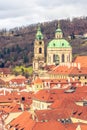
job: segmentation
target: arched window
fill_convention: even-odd
[[[55,55],[55,65],[59,65],[60,62],[59,55]]]
[[[63,53],[62,56],[62,62],[65,62],[65,58]]]
[[[53,62],[55,62],[55,53],[53,56]]]
[[[70,53],[69,55],[69,63],[70,61]]]
[[[42,53],[42,48],[39,48],[39,53]]]
[[[59,64],[59,56],[54,54],[53,57],[53,62],[56,62],[54,63]]]
[[[43,43],[40,41],[39,44],[40,45]]]
[[[67,56],[67,62],[69,62],[69,56]]]
[[[55,55],[55,61],[58,61],[59,60],[59,56],[57,55]]]

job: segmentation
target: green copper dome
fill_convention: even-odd
[[[71,47],[70,43],[63,38],[63,33],[61,29],[60,30],[60,25],[58,23],[58,28],[56,30],[55,35],[55,39],[53,39],[53,40],[49,42],[47,47],[50,48],[71,48]]]
[[[39,25],[37,30],[36,37],[37,40],[42,40],[43,38],[43,34],[42,34],[40,26]]]
[[[67,41],[64,39],[53,39],[53,40],[49,42],[47,48],[71,48],[71,46],[68,41]]]

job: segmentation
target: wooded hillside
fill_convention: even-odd
[[[10,67],[17,65],[21,65],[26,64],[24,65],[28,66],[32,64],[33,53],[33,49],[35,36],[37,29],[38,24],[34,24],[25,27],[25,26],[18,28],[20,27],[17,27],[8,31],[5,29],[0,30],[0,67],[5,67],[12,66]],[[87,33],[87,17],[82,17],[84,18],[74,18],[71,22],[70,19],[62,20],[60,20],[61,29],[62,29],[64,33],[64,37],[69,40],[73,48],[73,56],[82,55],[87,55],[87,43],[86,39],[84,39],[80,37],[76,38],[75,35],[82,35],[85,33]],[[45,46],[46,48],[47,43],[53,38],[54,38],[56,28],[57,28],[58,21],[57,20],[53,20],[55,21],[41,23],[41,25],[42,33],[44,34]],[[67,38],[69,37],[67,36],[71,36],[71,40]]]

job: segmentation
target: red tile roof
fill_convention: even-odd
[[[71,67],[66,66],[58,66],[56,67],[51,71],[48,73],[51,74],[64,75],[87,75],[87,67],[81,67],[80,69],[77,67],[72,66],[74,67],[71,66]]]
[[[81,124],[80,126],[81,130],[86,130],[87,129],[87,125],[85,124]]]
[[[6,83],[4,80],[0,79],[0,85],[5,85]]]
[[[65,130],[65,126],[64,128],[63,124],[59,123],[60,122],[54,121],[52,119],[52,121],[41,123],[42,122],[36,123],[36,124],[34,128],[34,130],[60,130],[58,129],[62,130]]]
[[[76,63],[80,63],[81,65],[81,67],[87,67],[87,56],[77,56],[74,62]]]
[[[49,71],[53,69],[54,67],[55,69],[55,65],[48,65],[43,68],[48,71]]]
[[[7,74],[11,74],[11,69],[9,68],[0,68],[0,73]]]
[[[56,88],[54,87],[58,88],[59,83],[60,84],[60,88],[64,87],[66,85],[70,85],[68,84],[75,85],[76,86],[78,82],[78,85],[81,84],[79,80],[71,78],[67,79],[42,79],[44,86],[44,87],[48,87],[46,86],[50,85],[50,88]]]
[[[74,102],[75,101],[71,101],[74,99],[61,99],[59,100],[55,100],[54,103],[49,106],[49,108],[53,109],[64,108],[68,108],[66,109],[70,108],[71,105],[72,107],[76,106]]]
[[[48,121],[53,120],[58,121],[58,119],[69,119],[72,113],[72,110],[71,109],[63,108],[57,108],[59,109],[51,110],[36,110],[35,112],[35,116],[36,120],[41,121]]]
[[[70,68],[67,66],[56,66],[53,70],[48,73],[51,74],[63,74],[67,75],[72,71],[70,70],[74,67],[70,67]]]
[[[81,106],[77,106],[77,108],[73,109],[72,117],[79,119],[86,120],[87,122],[87,107],[83,106],[85,107]]]
[[[87,67],[81,67],[81,69],[79,69],[76,67],[75,67],[70,71],[69,75],[87,75]]]
[[[26,83],[26,79],[19,79],[15,78],[11,80],[10,79],[9,83],[12,82],[10,83],[15,83],[19,84]]]
[[[18,128],[20,130],[24,128],[24,130],[51,130],[55,129],[56,130],[60,129],[65,130],[65,127],[63,126],[64,125],[59,122],[52,120],[48,122],[37,122],[33,120],[32,121],[31,114],[28,112],[23,112],[23,114],[22,114],[18,117],[12,121],[11,122],[10,124],[7,124],[11,126],[9,129],[10,130],[12,130],[12,128],[16,128],[17,129]]]
[[[20,104],[17,104],[15,101],[13,102],[9,105],[4,107],[3,109],[2,107],[2,111],[6,113],[17,112],[22,111],[21,108]]]
[[[47,90],[42,90],[38,91],[35,95],[34,93],[33,99],[38,100],[45,102],[54,102],[57,98],[58,100],[58,93],[61,93],[65,91],[61,89],[57,90],[59,89],[45,89]]]
[[[34,84],[42,84],[43,83],[41,79],[38,77],[34,80]]]

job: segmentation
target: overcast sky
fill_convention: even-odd
[[[35,23],[47,21],[52,20],[58,19],[71,18],[75,17],[86,16],[87,10],[87,0],[0,0],[0,29],[5,28],[9,29],[12,28],[16,27],[29,25]]]

